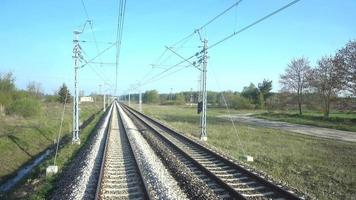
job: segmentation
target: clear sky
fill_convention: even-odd
[[[292,58],[304,56],[309,58],[312,65],[323,55],[333,54],[348,41],[356,38],[356,0],[303,0],[302,1],[267,20],[219,45],[209,51],[208,72],[208,90],[230,90],[239,91],[251,82],[256,84],[264,79],[273,80],[274,91],[279,90],[278,78]],[[2,0],[0,7],[0,73],[13,72],[16,78],[17,85],[24,89],[30,80],[40,82],[45,92],[52,93],[64,82],[73,87],[72,46],[73,30],[83,25],[86,19],[80,0],[63,0],[59,1],[45,0],[24,1],[20,0]],[[165,45],[169,46],[189,34],[235,2],[231,0],[195,0],[167,1],[169,0],[135,1],[127,0],[119,76],[118,90],[120,94],[138,80],[142,80],[145,75],[150,72],[146,79],[164,70],[163,68],[179,62],[180,58],[166,53],[161,68],[155,68],[152,72],[152,66],[165,49]],[[288,0],[244,0],[236,7],[203,30],[202,35],[212,44],[233,32],[289,2]],[[93,21],[96,38],[100,42],[114,42],[116,35],[116,23],[118,11],[118,0],[84,0],[90,17]],[[197,89],[199,70],[190,67],[158,81],[143,86],[143,90],[157,89],[161,92],[177,91]],[[114,86],[115,79],[115,67],[111,65],[94,65],[84,67],[80,72],[80,87],[88,94],[99,90],[99,84],[103,84],[103,79]],[[188,57],[199,51],[199,37],[195,35],[177,51],[183,56]],[[95,43],[86,43],[82,45],[89,59],[96,55]],[[115,62],[115,52],[113,48],[96,61]],[[82,40],[94,41],[89,28],[81,36]],[[99,50],[105,49],[109,45],[99,42]]]

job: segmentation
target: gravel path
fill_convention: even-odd
[[[263,119],[256,118],[248,115],[221,115],[220,117],[228,119],[232,118],[236,122],[244,123],[255,126],[270,128],[287,131],[318,137],[337,140],[352,142],[356,142],[356,132],[344,131],[326,128],[305,125],[295,124],[285,122],[275,121],[271,121]]]
[[[142,175],[145,182],[146,188],[150,194],[152,199],[165,199],[170,200],[177,199],[188,199],[184,192],[180,188],[178,184],[175,180],[170,174],[159,158],[154,152],[133,123],[131,119],[125,114],[119,105],[119,111],[124,123],[132,149],[134,150],[134,154]]]
[[[63,178],[56,184],[55,191],[51,199],[93,199],[95,194],[98,175],[100,169],[105,140],[103,139],[105,135],[105,130],[108,124],[113,107],[112,105],[109,111],[103,120],[102,120],[97,132],[93,138],[90,138],[88,145],[81,149],[79,153],[73,161],[71,165],[66,169],[62,176]]]

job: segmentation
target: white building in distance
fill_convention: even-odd
[[[94,102],[94,101],[93,97],[89,96],[82,96],[84,97],[80,97],[80,103],[85,102]]]

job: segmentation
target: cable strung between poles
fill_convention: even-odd
[[[118,76],[118,70],[120,55],[121,51],[122,37],[123,33],[124,23],[126,8],[126,0],[120,0],[119,3],[119,11],[117,23],[116,43],[116,67],[115,65],[116,69],[115,77],[116,75],[115,88],[115,96],[117,92]]]
[[[302,0],[295,0],[282,7],[267,15],[250,24],[239,30],[235,32],[234,32],[230,35],[215,43],[211,45],[207,48],[207,50],[212,48],[227,40],[240,33],[247,30],[248,29],[271,17],[276,14],[293,5],[297,3]]]

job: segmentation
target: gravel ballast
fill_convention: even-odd
[[[216,200],[220,198],[215,194],[213,190],[211,190],[207,184],[193,174],[191,170],[183,163],[177,157],[166,145],[168,145],[154,135],[156,134],[148,129],[143,131],[143,135],[152,148],[161,159],[165,165],[176,179],[181,187],[187,194],[190,199],[207,200],[207,199],[212,200]],[[133,115],[129,115],[137,126],[141,130],[145,130],[145,125],[134,117]]]
[[[111,106],[104,119],[99,123],[101,123],[98,127],[97,132],[94,137],[90,139],[89,144],[81,150],[72,163],[65,171],[62,176],[63,176],[56,185],[56,189],[53,194],[52,199],[93,199],[95,194],[98,172],[98,166],[100,170],[100,168],[104,146],[105,140],[106,130],[112,112],[113,106]]]
[[[120,106],[118,106],[121,117],[123,119],[123,123],[128,135],[129,141],[134,152],[134,154],[142,175],[145,182],[146,188],[152,200],[153,199],[189,199],[186,195],[180,188],[178,184],[163,164],[160,159],[151,148],[150,146],[137,129],[133,122],[125,113]]]

